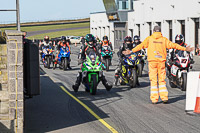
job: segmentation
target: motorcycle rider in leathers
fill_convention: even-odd
[[[124,57],[123,51],[130,50],[134,49],[133,48],[132,38],[130,36],[126,36],[128,37],[125,37],[124,42],[122,45],[122,47],[121,45],[117,54],[119,59],[119,64],[115,71],[115,76],[114,85],[116,86],[118,82],[118,80],[120,76],[120,74],[122,70],[122,66],[124,62],[123,59],[123,55]],[[137,83],[138,87],[140,85],[138,80]]]
[[[79,62],[79,64],[82,64],[86,58],[87,54],[88,56],[90,52],[95,52],[97,55],[97,57],[98,55],[101,62],[101,57],[100,59],[101,56],[96,46],[96,42],[95,37],[91,34],[87,34],[85,38],[85,45],[82,45],[81,50],[80,48],[81,57],[79,56],[80,57]],[[77,92],[80,85],[82,81],[82,72],[81,69],[78,73],[76,82],[75,83],[72,87],[73,88],[75,92]],[[112,87],[113,86],[109,84],[106,79],[103,73],[102,76],[101,80],[107,91],[110,91]]]

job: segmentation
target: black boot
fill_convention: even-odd
[[[82,77],[82,72],[79,72],[77,78],[76,82],[74,83],[76,84],[71,87],[74,89],[74,92],[78,92],[79,87],[81,83]]]
[[[118,80],[120,77],[120,70],[121,70],[119,66],[118,66],[115,71],[115,76],[114,85],[117,86]]]
[[[136,85],[139,86],[140,86],[139,80],[137,78],[137,82]]]
[[[68,69],[72,70],[71,66],[70,68],[70,63],[67,65]]]
[[[102,82],[108,92],[109,91],[112,89],[112,85],[109,84],[106,79],[104,75],[102,77]]]
[[[118,76],[115,75],[115,79],[113,85],[116,86],[117,86],[118,80]]]
[[[69,70],[70,69],[71,71],[72,68],[70,66],[71,59],[69,59],[68,62],[69,62],[67,66]]]
[[[139,86],[140,86],[139,80],[137,76],[137,81],[136,85]]]

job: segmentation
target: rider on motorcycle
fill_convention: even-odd
[[[57,55],[55,59],[55,63],[56,65],[58,60],[58,56],[60,53],[60,49],[64,46],[69,48],[69,51],[71,51],[70,48],[69,43],[70,45],[70,41],[65,38],[67,37],[63,36],[61,37],[61,41],[58,42],[57,51]],[[70,69],[72,69],[70,66],[71,59],[70,59],[67,67]]]
[[[115,78],[114,85],[117,85],[119,77],[120,77],[121,70],[122,68],[122,64],[124,63],[123,59],[123,55],[124,56],[122,52],[128,50],[126,49],[132,50],[133,48],[132,38],[130,36],[126,36],[128,37],[125,37],[124,42],[122,45],[122,47],[121,45],[117,54],[119,58],[119,64],[115,71]],[[140,85],[138,80],[137,85]]]
[[[181,33],[180,35],[176,35],[175,39],[175,43],[176,43],[184,47],[187,47],[187,45],[184,41],[184,37]],[[169,56],[170,54],[169,61],[170,59],[169,63],[172,64],[174,60],[175,56],[179,51],[179,50],[172,49],[171,51],[170,49],[170,53]],[[189,52],[187,53],[191,56],[189,56],[190,62],[192,65],[194,62],[192,58],[192,56]]]
[[[41,50],[39,50],[42,57],[42,51],[44,47],[49,48],[49,47],[53,48],[52,44],[50,43],[49,36],[45,36],[43,42],[41,42],[40,47],[39,49]]]
[[[140,37],[137,35],[136,34],[133,38],[134,42],[133,40],[133,48],[134,48],[138,45],[142,43],[140,40]],[[138,53],[139,53],[143,55],[145,54],[145,49],[143,49],[137,52]]]
[[[52,45],[49,40],[49,36],[45,36],[43,42],[41,42],[40,49],[41,51],[44,46],[47,47],[49,46],[52,47]]]
[[[135,35],[133,38],[133,47],[135,47],[141,43],[140,38],[138,35]]]
[[[103,40],[104,41],[100,42],[100,50],[101,50],[103,46],[108,46],[112,49],[110,50],[113,50],[112,43],[109,41],[107,36],[105,36],[104,35]]]
[[[99,56],[100,61],[101,61],[99,52],[98,51],[96,47],[96,42],[95,37],[91,34],[87,34],[85,38],[86,40],[85,45],[83,45],[83,48],[82,46],[80,51],[81,53],[81,58],[79,60],[79,64],[82,64],[86,58],[86,56],[90,54],[90,52],[94,52],[98,55],[96,56]],[[76,84],[71,87],[73,88],[75,92],[77,92],[80,85],[82,81],[82,71],[79,71],[78,76],[77,74],[77,79],[75,83]],[[109,84],[106,79],[104,75],[103,75],[101,80],[107,91],[110,91],[112,87],[113,86]]]

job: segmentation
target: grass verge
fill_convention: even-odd
[[[68,24],[54,25],[40,26],[24,27],[21,27],[21,30],[24,31],[28,32],[35,31],[52,30],[50,29],[64,29],[71,28],[82,27],[86,27],[88,26],[89,28],[90,24],[89,22],[85,23],[82,23]],[[0,30],[4,31],[7,30],[16,30],[16,28],[0,28]]]
[[[88,28],[84,29],[74,30],[62,31],[49,33],[41,34],[33,36],[28,37],[28,39],[42,39],[45,38],[43,37],[47,35],[51,38],[53,38],[63,36],[85,36],[85,35],[90,33],[90,29]]]

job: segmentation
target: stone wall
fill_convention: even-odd
[[[10,31],[5,31],[7,38],[7,44],[0,44],[0,131],[3,132],[14,132],[23,133],[24,108],[23,93],[23,41],[22,37],[23,33],[22,32],[14,31],[8,30]],[[17,113],[17,118],[16,116]]]

